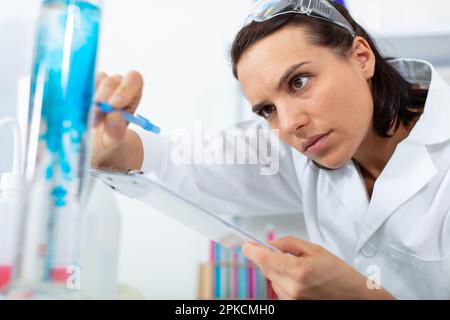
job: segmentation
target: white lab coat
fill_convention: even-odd
[[[429,85],[429,92],[423,114],[407,138],[400,143],[375,184],[372,197],[369,201],[363,180],[352,160],[340,168],[332,171],[320,169],[294,149],[281,143],[280,150],[282,156],[278,174],[271,176],[260,175],[260,165],[174,165],[170,159],[174,144],[166,139],[138,132],[144,144],[145,157],[142,171],[155,173],[168,184],[214,210],[235,215],[255,215],[285,213],[299,213],[299,219],[304,219],[310,241],[319,244],[347,262],[364,275],[380,282],[383,287],[399,299],[450,299],[450,88],[432,66],[427,62],[409,59],[398,59],[391,63],[410,81]],[[257,120],[237,125],[244,129],[266,127],[265,121]]]

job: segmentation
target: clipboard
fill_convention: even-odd
[[[260,244],[275,252],[280,252],[279,250],[229,221],[180,194],[151,175],[136,171],[130,171],[123,173],[99,170],[92,170],[91,175],[123,195],[138,200],[198,232],[203,235],[229,249],[236,249],[248,241],[252,241]]]

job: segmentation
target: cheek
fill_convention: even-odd
[[[359,141],[360,144],[365,136],[366,136],[372,125],[373,113],[373,102],[370,90],[368,86],[362,86],[354,90],[356,91],[348,96],[346,106],[345,113],[343,113],[341,119],[343,132],[349,134],[351,139]]]
[[[279,121],[277,116],[276,115],[267,120],[268,124],[272,130],[273,133],[282,141],[287,144],[292,145],[293,136],[292,134],[288,134],[284,131],[280,129]]]
[[[365,134],[372,118],[373,112],[373,104],[369,85],[364,79],[347,70],[341,70],[340,75],[336,74],[328,79],[338,79],[333,81],[327,80],[327,84],[322,87],[321,93],[314,96],[322,98],[317,102],[325,121],[329,123],[330,127],[343,134],[348,134],[354,137]]]
[[[353,157],[364,140],[370,131],[372,127],[373,112],[372,101],[371,99],[364,99],[360,100],[356,100],[351,104],[349,104],[351,110],[346,118],[342,119],[340,128],[336,132],[338,138],[336,142],[337,144],[335,153],[331,160],[334,166],[338,166],[342,165]]]
[[[336,94],[334,102],[329,105],[326,121],[334,132],[333,142],[330,146],[330,150],[323,157],[315,160],[322,165],[331,169],[336,169],[352,158],[367,135],[372,128],[373,110],[373,103],[369,86],[362,84],[354,85],[352,90],[347,90]]]
[[[272,125],[269,121],[269,124],[274,134],[284,143],[292,147],[300,152],[300,150],[299,146],[301,142],[300,143],[300,138],[299,138],[295,135],[288,133],[285,131],[279,129],[279,124],[274,122]]]

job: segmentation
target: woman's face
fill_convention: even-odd
[[[296,26],[287,26],[257,42],[244,53],[237,66],[238,76],[245,95],[253,107],[253,111],[266,118],[271,128],[275,129],[281,140],[295,148],[300,152],[321,165],[331,169],[340,167],[353,156],[363,141],[372,131],[373,103],[368,80],[374,75],[374,59],[373,54],[365,40],[359,37],[355,38],[352,51],[347,58],[338,55],[330,49],[311,44],[307,37],[303,28]]]

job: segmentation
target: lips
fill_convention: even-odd
[[[305,141],[301,143],[302,151],[305,152],[312,146],[314,145],[321,139],[331,133],[329,132],[325,133],[315,135],[308,137]]]

